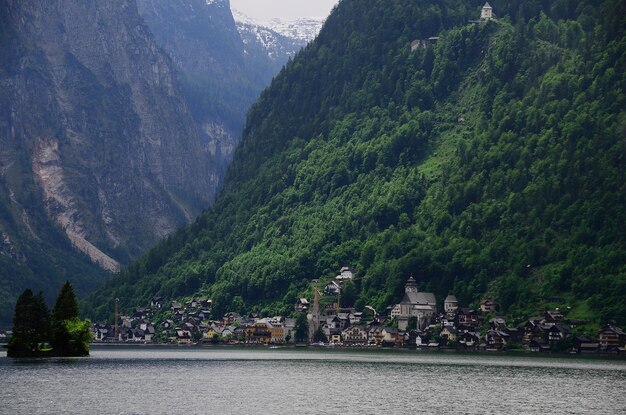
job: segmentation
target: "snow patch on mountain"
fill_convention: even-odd
[[[324,20],[319,18],[302,18],[291,21],[275,18],[268,21],[262,21],[256,20],[244,14],[237,10],[233,9],[233,15],[238,25],[247,26],[256,26],[263,29],[268,30],[268,29],[288,38],[308,43],[314,39],[320,31],[323,24]]]

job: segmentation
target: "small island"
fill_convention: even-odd
[[[7,356],[16,358],[85,356],[89,355],[89,346],[91,339],[90,320],[80,320],[78,303],[71,283],[67,281],[63,286],[57,298],[54,308],[50,314],[42,292],[34,295],[31,289],[26,289],[17,300],[13,322],[13,335],[7,347]]]

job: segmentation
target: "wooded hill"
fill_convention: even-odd
[[[90,298],[88,307],[95,318],[109,315],[115,296],[126,306],[146,305],[154,294],[176,299],[201,292],[213,299],[215,316],[228,310],[289,314],[297,297],[311,293],[310,279],[334,275],[342,265],[352,265],[359,277],[342,298],[344,303],[381,309],[400,300],[406,279],[412,274],[422,290],[433,291],[441,299],[451,291],[465,305],[492,297],[511,316],[528,315],[542,307],[571,306],[573,316],[599,321],[611,318],[626,324],[626,104],[624,95],[626,66],[626,7],[623,1],[492,1],[498,20],[477,24],[483,1],[442,1],[365,0],[340,2],[326,22],[319,36],[286,67],[251,109],[243,137],[216,204],[189,227],[180,230],[116,276]],[[438,44],[410,50],[410,42],[438,35]]]

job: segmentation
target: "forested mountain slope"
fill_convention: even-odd
[[[587,318],[626,321],[626,105],[624,92],[626,67],[625,8],[623,1],[490,1],[499,20],[476,25],[482,1],[344,0],[335,8],[318,37],[283,70],[250,111],[245,131],[217,202],[192,225],[176,233],[110,281],[90,299],[93,316],[105,315],[114,296],[129,306],[144,304],[156,293],[171,299],[200,292],[212,297],[216,312],[254,310],[269,314],[288,313],[297,297],[310,290],[309,280],[334,273],[341,265],[352,265],[359,274],[354,290],[342,298],[360,308],[367,304],[379,309],[400,300],[405,280],[411,273],[421,288],[443,296],[453,291],[462,303],[473,303],[486,296],[496,299],[504,311],[515,316],[543,306],[572,306]],[[438,44],[410,50],[410,41],[439,36]]]

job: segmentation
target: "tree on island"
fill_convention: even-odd
[[[13,324],[13,336],[8,346],[7,355],[13,357],[62,356],[84,356],[89,354],[89,344],[91,340],[90,320],[80,320],[77,301],[71,284],[66,282],[58,297],[51,317],[42,292],[34,296],[31,289],[27,289],[21,294],[16,303]]]
[[[13,335],[11,340],[8,345],[7,356],[14,357],[37,355],[49,350],[50,319],[49,315],[49,311],[41,292],[34,296],[31,289],[26,289],[17,300],[13,322]]]
[[[75,294],[74,290],[70,282],[66,281],[61,290],[55,304],[52,314],[52,346],[55,354],[62,356],[84,356],[89,354],[89,343],[91,340],[91,334],[88,320],[80,320],[78,303]]]

